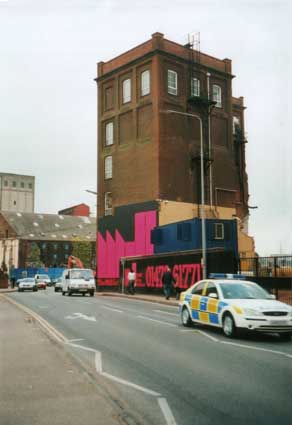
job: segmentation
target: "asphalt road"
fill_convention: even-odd
[[[292,423],[291,382],[292,384],[292,342],[282,342],[275,336],[250,336],[240,340],[230,340],[225,338],[219,330],[202,327],[187,329],[180,324],[176,307],[155,304],[135,300],[106,297],[97,297],[63,296],[50,289],[36,293],[15,293],[7,295],[28,307],[45,319],[67,338],[66,349],[69,349],[84,362],[90,366],[114,387],[117,394],[130,405],[133,411],[143,418],[142,424],[163,425],[199,425],[203,424],[246,425],[288,425]]]

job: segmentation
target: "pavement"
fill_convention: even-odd
[[[106,425],[129,424],[123,420],[123,413],[120,408],[101,388],[95,376],[93,380],[82,366],[63,345],[52,339],[43,329],[34,318],[12,304],[4,297],[0,295],[0,404],[0,425]]]

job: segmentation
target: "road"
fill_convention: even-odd
[[[180,324],[176,307],[162,305],[130,299],[97,296],[93,298],[76,296],[64,296],[50,289],[36,293],[14,293],[6,296],[30,308],[60,332],[66,339],[66,347],[76,356],[112,385],[119,397],[127,402],[138,416],[143,417],[143,424],[162,425],[207,425],[211,424],[238,425],[287,425],[292,423],[291,393],[292,371],[292,342],[282,342],[275,336],[250,336],[240,340],[230,340],[225,338],[220,331],[203,327],[198,327],[187,329]]]

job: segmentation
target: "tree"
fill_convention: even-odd
[[[27,262],[26,260],[27,265],[32,266],[39,267],[42,265],[41,260],[40,258],[41,254],[40,250],[38,246],[35,242],[34,242],[30,244],[29,248],[29,252],[27,258]]]
[[[73,248],[72,255],[79,258],[82,262],[85,268],[91,268],[92,258],[92,253],[93,255],[92,248],[92,242],[86,241],[74,241],[73,244]]]

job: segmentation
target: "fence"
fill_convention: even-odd
[[[272,293],[274,293],[279,300],[288,303],[292,305],[292,256],[275,256],[271,257],[265,257],[243,258],[239,258],[238,272],[247,276],[250,280],[259,284]]]
[[[11,276],[15,278],[15,280],[16,280],[27,277],[33,277],[37,274],[47,274],[51,279],[55,279],[60,278],[64,269],[65,268],[15,268],[13,271],[13,275]]]

